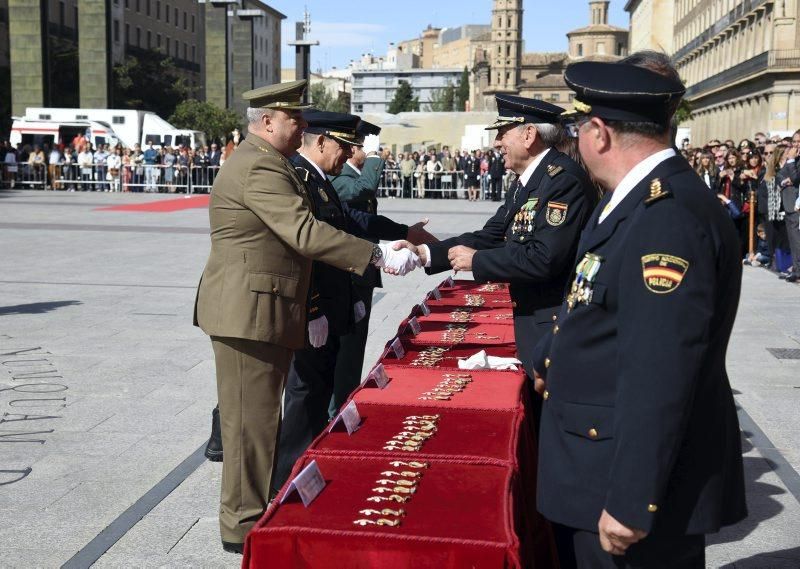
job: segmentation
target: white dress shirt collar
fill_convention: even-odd
[[[361,175],[361,171],[360,168],[356,167],[353,163],[348,160],[346,163],[349,166],[356,172],[356,174],[360,176]]]
[[[520,176],[519,180],[523,186],[527,185],[527,184],[533,173],[542,161],[550,148],[547,148],[536,156]]]
[[[598,224],[603,222],[619,204],[640,182],[662,162],[676,155],[674,148],[667,148],[651,155],[639,163],[626,174],[613,192],[610,200],[601,213],[598,219]]]
[[[326,175],[324,173],[320,167],[312,160],[301,152],[299,154],[308,162],[313,166],[322,178],[323,179],[327,179]]]

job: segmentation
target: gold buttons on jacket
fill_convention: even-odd
[[[598,436],[598,431],[594,428],[590,428],[588,432],[588,434],[589,438],[594,439],[596,439]]]
[[[551,364],[551,362],[550,358],[545,358],[544,362],[545,368],[549,368]]]
[[[554,335],[558,333],[559,331],[559,326],[557,325],[555,325],[553,329],[553,333]]]
[[[279,294],[279,289],[277,287],[273,287],[272,292],[277,295]]]
[[[552,321],[555,321],[553,322],[557,321],[557,315],[554,314],[552,317]]]
[[[647,509],[649,513],[654,513],[658,510],[658,506],[654,504],[649,504]]]
[[[348,267],[347,271],[348,270],[350,272],[355,272],[355,269],[352,267]]]
[[[507,236],[504,236],[503,239],[505,241],[507,241],[508,237],[507,239]]]
[[[542,396],[544,400],[548,400],[549,398],[549,391],[545,390]]]
[[[518,302],[514,301],[513,300],[511,304],[513,308],[516,308],[517,307],[517,303]]]

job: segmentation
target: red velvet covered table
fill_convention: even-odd
[[[385,369],[390,380],[385,388],[380,389],[372,382],[357,389],[353,397],[359,407],[363,404],[432,407],[443,409],[515,410],[522,407],[521,393],[527,379],[523,371],[460,371],[429,369],[410,369],[404,366],[388,365]],[[426,398],[426,393],[430,393],[454,374],[468,374],[471,380],[461,391],[453,393],[448,400]]]
[[[460,370],[457,362],[483,349],[491,356],[515,357],[513,317],[507,285],[458,281],[440,284],[441,299],[427,298],[428,314],[423,316],[418,305],[413,310],[422,332],[413,336],[404,319],[397,330],[404,355],[398,359],[388,343],[380,358],[390,382],[381,390],[371,382],[358,388],[352,395],[363,423],[351,436],[340,425],[319,435],[296,464],[290,480],[315,459],[328,485],[306,509],[295,493],[282,506],[277,499],[247,537],[243,567],[321,567],[366,568],[557,567],[549,527],[535,509],[536,446],[529,414],[527,379],[523,371]],[[408,467],[390,465],[398,461],[405,464],[425,462],[428,466],[415,481],[415,491],[404,504],[382,499],[386,494],[376,490],[399,474],[408,475]],[[384,508],[404,514],[383,519],[401,520],[398,527],[353,521],[375,519]],[[435,416],[435,429],[420,433],[419,424],[404,422],[422,416]],[[456,344],[448,331],[457,320],[465,336]]]
[[[352,569],[360,568],[413,569],[423,568],[442,569],[520,567],[519,543],[514,530],[514,503],[511,499],[512,471],[499,465],[429,459],[414,493],[406,503],[385,502],[377,503],[367,500],[372,496],[383,496],[373,491],[384,472],[409,468],[392,466],[388,458],[327,456],[314,456],[327,482],[326,488],[307,509],[297,498],[278,506],[276,500],[248,536],[243,563],[244,567],[295,568],[338,567]],[[398,527],[371,525],[363,527],[353,524],[356,519],[401,519]],[[366,516],[360,510],[385,508],[405,511],[405,516]],[[305,456],[295,466],[293,475],[297,474],[313,457]]]

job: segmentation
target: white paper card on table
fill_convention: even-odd
[[[377,387],[381,389],[385,388],[389,381],[389,378],[382,363],[378,363],[369,373],[365,379],[361,384],[365,385],[371,381],[374,382]]]
[[[413,317],[409,319],[408,324],[414,335],[415,336],[420,334],[422,330],[421,331],[421,326],[416,317]]]
[[[294,491],[298,492],[304,506],[308,507],[315,498],[319,495],[326,485],[326,483],[315,460],[307,465],[290,483],[280,501],[281,505]]]
[[[423,301],[419,306],[421,311],[423,315],[427,316],[431,313],[430,309],[425,301]]]
[[[433,289],[430,293],[436,300],[440,300],[442,298],[440,290],[437,287]]]
[[[400,339],[396,337],[392,342],[390,346],[391,350],[393,351],[397,359],[401,359],[405,356],[405,352],[404,348]]]
[[[360,426],[361,422],[361,418],[355,402],[351,400],[342,410],[336,418],[331,423],[329,430],[329,432],[333,430],[335,426],[342,421],[349,435],[352,435]]]
[[[447,287],[453,287],[454,285],[454,279],[450,275],[444,282],[444,286]]]

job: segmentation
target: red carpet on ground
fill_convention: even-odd
[[[187,196],[174,199],[152,201],[147,203],[129,204],[98,208],[95,211],[130,211],[153,212],[172,212],[186,209],[201,208],[207,208],[210,200],[210,195],[196,195],[194,196]]]

